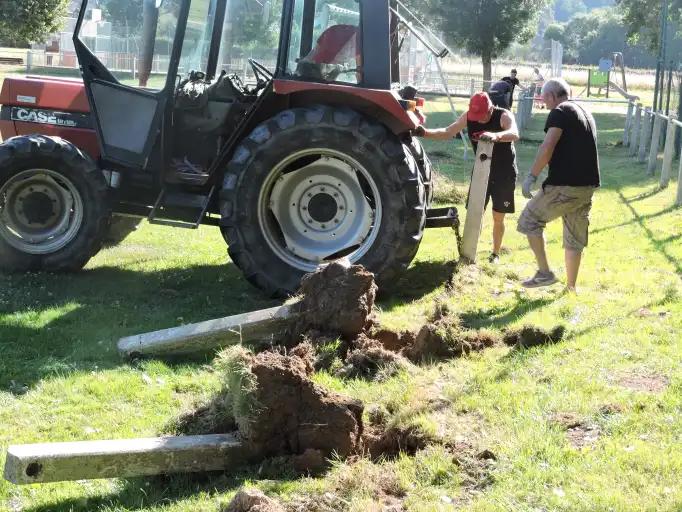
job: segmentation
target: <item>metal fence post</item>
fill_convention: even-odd
[[[647,108],[643,117],[641,126],[639,143],[638,154],[638,162],[642,163],[646,161],[646,152],[651,141],[652,133],[651,123],[654,122],[655,126],[659,126],[659,133],[660,131],[660,126],[656,122],[657,118],[656,113]],[[658,137],[656,140],[658,145]]]
[[[663,188],[667,187],[669,183],[673,159],[675,151],[675,135],[677,126],[675,120],[671,117],[669,117],[668,121],[662,169],[660,180],[660,187]]]
[[[635,156],[637,152],[639,135],[640,135],[640,127],[642,120],[642,104],[637,104],[636,109],[634,120],[633,124],[632,135],[630,139],[630,156]]]
[[[661,128],[664,117],[662,114],[654,114],[655,118],[654,121],[654,125],[648,161],[647,170],[650,175],[654,175],[657,163],[659,150],[659,144],[661,136]]]
[[[634,105],[633,101],[628,103],[628,108],[626,116],[625,123],[623,138],[623,146],[627,147],[629,145],[630,131],[633,119],[632,118],[634,111]]]

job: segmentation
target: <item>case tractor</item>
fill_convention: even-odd
[[[141,219],[170,227],[195,228],[202,224],[220,227],[230,257],[249,281],[273,297],[294,293],[303,275],[330,260],[345,256],[374,272],[380,284],[389,284],[414,258],[426,227],[452,226],[457,214],[453,208],[430,209],[433,194],[431,164],[412,132],[424,119],[416,89],[400,84],[400,45],[408,31],[418,36],[435,56],[445,56],[432,35],[420,31],[398,0],[126,0],[83,0],[75,27],[72,50],[80,71],[80,79],[34,76],[6,78],[0,94],[0,260],[0,271],[71,271],[81,269],[112,236],[120,240]],[[115,51],[92,34],[92,25],[106,26],[111,34],[123,35],[127,49]],[[271,49],[267,62],[245,57],[257,43]],[[121,63],[134,54],[136,67]],[[233,62],[245,63],[236,72]]]

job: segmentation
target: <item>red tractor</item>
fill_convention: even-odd
[[[70,271],[80,269],[99,251],[112,229],[144,217],[155,224],[196,229],[201,224],[218,225],[227,243],[229,255],[250,282],[273,296],[295,292],[302,275],[328,260],[345,256],[375,272],[380,283],[389,283],[415,256],[425,227],[452,225],[454,209],[429,210],[432,194],[430,161],[411,133],[423,120],[414,88],[399,86],[399,48],[406,29],[413,30],[394,0],[162,0],[129,0],[131,9],[115,9],[121,0],[83,0],[73,38],[73,50],[83,80],[26,76],[5,79],[0,98],[0,228],[0,270]],[[257,40],[274,40],[270,67],[248,58],[253,83],[245,83],[246,65],[239,72],[222,68],[239,60]],[[107,40],[112,47],[125,28],[125,49],[103,48]],[[96,35],[102,26],[109,39]]]

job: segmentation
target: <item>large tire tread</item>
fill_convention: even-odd
[[[272,268],[266,269],[255,260],[252,253],[258,244],[259,226],[246,223],[249,205],[242,199],[245,183],[251,179],[260,164],[258,156],[266,153],[275,143],[282,144],[282,134],[286,131],[286,140],[297,140],[297,136],[305,136],[309,147],[325,147],[330,141],[349,148],[350,155],[364,155],[368,158],[372,157],[388,164],[382,169],[388,181],[387,190],[380,190],[385,214],[379,237],[372,248],[358,263],[364,264],[376,275],[380,286],[388,284],[409,265],[416,253],[422,238],[426,216],[426,194],[416,160],[409,148],[381,124],[365,117],[352,109],[318,105],[310,107],[286,110],[257,126],[236,149],[225,173],[220,197],[221,223],[230,258],[241,270],[247,280],[271,296],[289,295],[296,290],[302,273],[288,266],[292,275],[274,275]]]
[[[0,184],[22,170],[44,167],[59,171],[72,181],[82,196],[84,211],[83,223],[78,234],[67,246],[51,254],[39,255],[22,253],[0,238],[0,270],[15,272],[32,271],[67,272],[79,270],[101,249],[103,237],[108,227],[111,211],[108,199],[107,183],[102,173],[91,158],[71,143],[61,138],[41,135],[11,137],[0,145]]]

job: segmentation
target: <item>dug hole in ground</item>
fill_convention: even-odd
[[[269,348],[256,354],[243,346],[231,347],[219,353],[213,364],[222,381],[222,389],[208,401],[181,415],[169,424],[167,432],[177,434],[206,434],[235,432],[252,454],[252,462],[276,460],[278,465],[299,474],[317,474],[324,471],[332,458],[367,457],[373,460],[396,457],[399,453],[413,454],[433,443],[445,444],[448,440],[434,439],[416,428],[401,427],[388,410],[377,407],[366,408],[361,401],[325,389],[310,380],[314,372],[323,369],[343,377],[382,379],[413,364],[461,356],[503,343],[516,349],[558,341],[564,333],[561,325],[550,332],[528,326],[518,330],[502,332],[469,329],[443,306],[438,305],[426,323],[419,330],[398,332],[381,328],[373,314],[377,289],[373,275],[361,266],[352,266],[343,262],[334,262],[303,278],[297,310],[286,333]],[[258,511],[281,510],[281,505],[255,492],[247,490],[239,493],[226,511]]]

